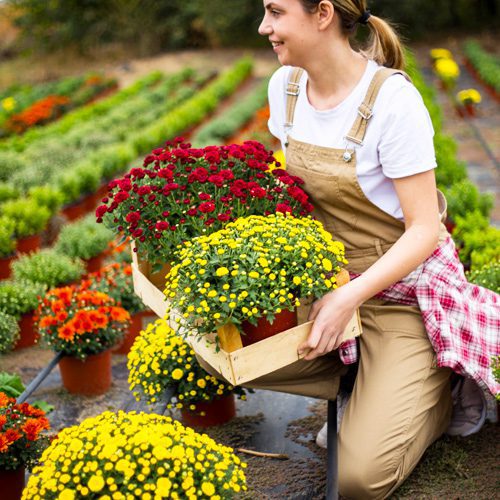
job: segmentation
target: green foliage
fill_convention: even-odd
[[[84,272],[84,265],[80,259],[74,259],[58,252],[52,249],[44,249],[38,252],[22,256],[12,264],[13,274],[16,280],[25,280],[46,285],[49,288],[73,282],[81,277]]]
[[[493,261],[487,264],[486,264],[481,267],[467,273],[468,281],[489,289],[496,293],[500,293],[500,261]]]
[[[23,279],[18,279],[11,281],[4,281],[0,282],[0,311],[10,315],[18,319],[24,314],[28,313],[34,310],[38,307],[40,297],[43,297],[47,288],[44,284],[36,283]]]
[[[38,205],[33,199],[19,199],[15,200],[10,200],[4,203],[0,207],[0,214],[10,218],[15,222],[15,235],[19,238],[39,234],[46,227],[51,215],[49,209],[43,206]]]
[[[8,372],[0,372],[0,392],[4,392],[9,397],[14,398],[18,398],[22,393],[25,389],[24,384],[23,384],[19,375],[7,373]]]
[[[40,206],[46,207],[49,211],[51,215],[56,214],[62,204],[64,197],[62,193],[58,190],[50,186],[47,185],[43,186],[37,186],[30,188],[28,195]]]
[[[0,150],[0,181],[9,181],[12,174],[24,168],[25,164],[22,158],[13,151],[4,150]]]
[[[0,204],[6,201],[18,198],[20,194],[19,190],[13,185],[9,183],[4,182],[0,182]]]
[[[483,216],[488,217],[493,205],[493,195],[480,193],[477,187],[469,179],[465,179],[456,182],[448,188],[442,189],[448,201],[448,214],[454,221],[459,217],[464,217],[469,213],[478,210]]]
[[[0,216],[0,257],[8,257],[14,254],[16,247],[16,242],[14,238],[15,228],[16,226],[15,221],[10,218],[4,216]]]
[[[14,347],[16,343],[19,338],[19,331],[20,331],[17,319],[13,316],[10,315],[0,310],[0,354],[5,353],[11,351]],[[1,390],[1,381],[0,384],[0,392]]]
[[[494,55],[490,54],[483,50],[481,46],[477,41],[472,40],[468,40],[462,45],[466,56],[477,72],[482,80],[498,92],[500,93],[500,59]]]
[[[457,147],[456,143],[452,137],[439,133],[435,135],[434,140],[436,159],[438,167],[436,170],[436,182],[441,189],[451,186],[455,183],[467,178],[466,166],[465,162],[459,161],[457,158]]]
[[[496,381],[500,383],[500,356],[496,356],[498,357],[493,358],[491,367]],[[500,393],[499,393],[495,395],[496,399],[500,401]]]
[[[84,259],[89,259],[96,256],[105,251],[112,240],[114,236],[113,232],[101,224],[97,224],[94,215],[90,215],[78,221],[64,227],[62,229],[54,246],[55,250],[70,257],[76,257]]]

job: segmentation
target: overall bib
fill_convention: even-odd
[[[340,494],[348,498],[384,498],[397,488],[411,472],[428,446],[446,430],[451,414],[451,399],[449,381],[451,370],[436,367],[436,358],[423,323],[420,308],[370,298],[360,309],[363,332],[360,338],[360,355],[358,372],[353,391],[340,426],[338,444]],[[302,187],[308,193],[315,208],[314,215],[335,238],[345,244],[349,272],[362,274],[399,239],[405,230],[404,223],[383,211],[366,198],[358,182],[356,171],[356,147],[361,147],[377,94],[384,81],[397,71],[383,68],[375,74],[351,130],[346,138],[355,148],[336,149],[309,144],[287,137],[286,170],[306,181]],[[244,385],[249,387],[273,390],[333,400],[338,392],[339,377],[347,371],[336,351],[310,361],[301,360]],[[300,70],[294,69],[288,87],[287,126],[292,128]],[[440,242],[447,237],[446,229],[441,223]],[[216,375],[213,368],[202,361],[203,366]]]

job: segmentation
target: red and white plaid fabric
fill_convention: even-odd
[[[500,354],[499,338],[500,326],[500,295],[490,290],[467,282],[462,265],[459,260],[453,240],[449,236],[446,241],[436,249],[432,255],[414,271],[402,280],[376,295],[377,298],[407,305],[418,305],[421,310],[424,323],[431,343],[437,355],[437,362],[439,367],[448,367],[460,374],[474,379],[483,389],[487,389],[493,394],[500,393],[500,384],[495,381],[491,367],[492,358]],[[357,359],[358,355],[355,341],[346,341],[340,348],[341,359],[346,364],[354,363]],[[351,275],[355,278],[360,275]]]

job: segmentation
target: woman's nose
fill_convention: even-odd
[[[264,17],[258,28],[258,33],[263,36],[269,35],[272,31],[272,30],[266,18],[266,16],[264,16]]]

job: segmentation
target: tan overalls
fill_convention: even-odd
[[[449,385],[450,370],[435,367],[435,355],[424,327],[419,308],[371,299],[360,308],[363,330],[360,340],[360,362],[355,386],[340,427],[338,444],[339,464],[339,493],[348,498],[385,498],[400,485],[413,469],[428,446],[446,430],[451,413],[451,399]],[[357,180],[355,149],[335,149],[307,144],[289,137],[286,157],[287,171],[305,180],[303,187],[310,196],[315,208],[314,214],[334,236],[345,244],[349,272],[363,273],[400,238],[405,229],[404,223],[381,210],[366,198]],[[339,378],[346,370],[336,351],[310,361],[302,360],[244,385],[249,387],[273,390],[333,400],[338,392]],[[381,69],[374,76],[354,124],[348,135],[349,143],[361,147],[374,103],[382,83],[397,70]],[[288,126],[292,126],[300,71],[294,70],[288,87],[287,118]],[[442,226],[440,241],[446,236],[446,229]],[[214,368],[201,363],[214,374]]]

